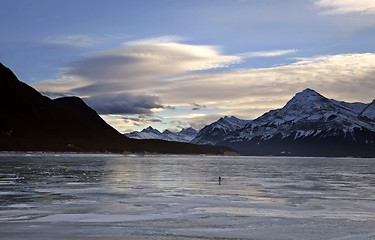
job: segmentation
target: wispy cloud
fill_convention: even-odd
[[[156,39],[135,42],[120,48],[94,53],[71,65],[62,73],[63,79],[56,81],[50,81],[40,82],[34,85],[39,89],[46,92],[60,91],[64,90],[82,96],[92,96],[100,94],[117,94],[126,91],[136,91],[149,88],[157,83],[157,86],[168,84],[162,80],[164,78],[187,73],[187,72],[226,67],[242,61],[242,57],[236,56],[222,55],[216,47],[203,45],[193,45],[170,42]],[[173,38],[167,37],[165,38],[170,40]],[[66,87],[71,84],[71,88]]]
[[[243,53],[239,55],[243,57],[246,58],[265,57],[272,57],[285,55],[290,54],[296,53],[299,51],[296,49],[289,49],[285,50],[279,50],[267,51],[249,52]]]
[[[48,44],[59,45],[64,45],[76,47],[90,47],[100,43],[100,40],[91,36],[85,35],[59,35],[57,36],[52,36],[45,38],[44,42]]]
[[[190,119],[200,117],[206,116],[206,114],[200,113],[191,113],[193,114],[177,115],[178,116],[165,117],[165,119],[173,118],[177,118]]]
[[[33,86],[39,90],[41,92],[48,94],[52,94],[57,96],[60,94],[61,96],[70,95],[74,94],[70,91],[77,88],[80,88],[88,85],[90,83],[88,83],[82,79],[76,78],[66,75],[64,73],[57,79],[52,79],[46,80],[39,82],[33,83]]]
[[[301,58],[295,63],[276,67],[255,69],[241,70],[229,72],[208,74],[195,74],[171,79],[169,85],[156,90],[159,97],[169,104],[173,102],[186,102],[187,100],[194,99],[202,104],[212,104],[215,102],[219,105],[224,106],[234,101],[238,101],[240,105],[256,101],[258,102],[263,99],[268,101],[278,99],[281,101],[286,100],[294,93],[307,87],[313,88],[324,93],[330,93],[340,98],[363,100],[373,98],[373,92],[369,90],[375,88],[375,82],[373,78],[375,63],[375,53],[364,53],[362,54],[349,54],[321,56],[312,58]],[[357,89],[362,94],[356,94],[352,89]]]
[[[97,34],[99,35],[91,34],[61,34],[59,35],[55,35],[44,38],[43,43],[49,46],[61,46],[81,48],[88,48],[96,46],[101,44],[113,42],[124,41],[125,39],[129,39],[129,35],[123,34],[112,35],[110,34]]]
[[[366,14],[375,14],[375,1],[371,0],[317,0],[316,2],[315,0],[315,5],[319,7],[324,9],[322,13],[325,14],[344,14],[356,12]]]
[[[205,105],[201,105],[196,103],[192,103],[192,109],[191,110],[195,111],[203,109],[205,109],[208,107]]]
[[[175,35],[165,35],[167,36],[162,36],[150,38],[143,39],[125,42],[124,45],[127,46],[147,45],[150,45],[164,43],[173,43],[180,42],[184,40],[187,40],[187,38],[181,36]]]

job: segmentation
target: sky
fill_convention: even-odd
[[[280,108],[298,92],[310,87],[328,98],[351,102],[371,102],[375,97],[375,1],[371,0],[32,0],[0,0],[0,61],[14,72],[20,80],[34,87],[43,94],[52,98],[67,96],[79,96],[111,125],[123,133],[141,129],[151,126],[160,130],[168,129],[175,131],[188,127],[199,129],[223,116],[235,116],[242,119],[253,119],[272,109]]]

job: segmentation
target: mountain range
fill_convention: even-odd
[[[213,123],[202,128],[190,142],[197,144],[207,144],[230,147],[243,155],[281,155],[304,156],[344,156],[367,157],[375,157],[375,101],[368,103],[351,103],[329,99],[311,89],[307,89],[296,94],[283,108],[272,110],[253,120],[242,120],[235,117],[224,117]]]
[[[81,99],[77,97],[64,97],[53,100],[43,95],[28,85],[18,80],[12,71],[0,63],[0,107],[1,111],[0,120],[0,151],[50,151],[73,152],[107,152],[150,153],[187,154],[218,154],[233,153],[232,150],[226,147],[220,147],[177,142],[171,142],[160,140],[140,140],[127,138],[109,125],[92,109]]]
[[[182,129],[181,131],[177,132],[173,132],[168,130],[168,129],[162,132],[158,131],[158,130],[151,127],[151,126],[147,128],[146,128],[139,132],[137,131],[125,134],[127,137],[135,139],[159,139],[168,141],[185,142],[191,142],[197,135],[198,131],[190,127],[191,128]]]

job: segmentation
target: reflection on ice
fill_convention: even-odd
[[[60,214],[43,217],[33,220],[33,222],[63,222],[67,221],[93,223],[93,222],[98,223],[118,222],[141,221],[145,221],[156,220],[176,218],[182,217],[186,214],[182,213],[164,214],[151,214],[145,215],[147,214],[137,215],[130,215],[122,214],[124,215],[116,214],[100,214],[89,213],[85,214]]]
[[[302,158],[171,156],[143,156],[59,154],[7,154],[0,157],[0,235],[7,239],[19,239],[26,235],[28,239],[48,239],[52,236],[57,239],[100,239],[104,238],[121,239],[157,238],[168,239],[202,238],[301,239],[374,239],[375,219],[375,159]],[[222,182],[218,183],[218,176],[222,176]]]

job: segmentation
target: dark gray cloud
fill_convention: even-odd
[[[164,107],[165,109],[174,110],[172,111],[177,110],[175,109],[177,108],[172,106],[168,105]]]
[[[156,96],[142,95],[136,95],[124,93],[112,95],[108,94],[89,97],[84,99],[87,104],[94,109],[100,114],[142,114],[151,115],[152,113],[151,109],[156,108],[164,108],[164,106],[160,103],[160,99]]]
[[[195,111],[198,110],[205,109],[208,107],[205,105],[201,105],[196,103],[192,103],[192,107],[193,106],[191,110]]]
[[[125,67],[138,62],[140,60],[137,58],[132,56],[120,55],[109,55],[96,55],[88,57],[76,63],[67,70],[66,74],[70,75],[82,77],[91,81],[95,81],[100,80],[104,81],[110,79],[127,78]]]
[[[137,126],[141,126],[149,124],[159,123],[163,121],[159,118],[152,116],[145,115],[141,114],[136,117],[122,117],[123,121],[127,124],[131,124]]]
[[[102,81],[104,82],[96,82],[82,87],[78,87],[72,90],[76,95],[88,95],[95,96],[93,95],[111,94],[115,94],[119,92],[119,90],[128,89],[132,89],[132,85],[127,82],[108,82]]]

